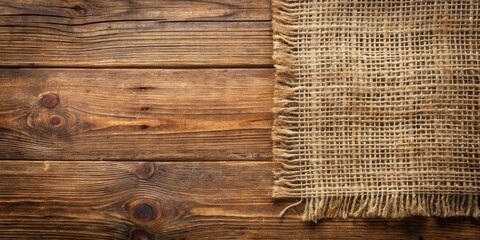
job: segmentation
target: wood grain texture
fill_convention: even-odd
[[[63,1],[57,0],[33,0],[29,1],[0,1],[0,67],[112,67],[169,67],[202,66],[272,66],[272,44],[270,0],[243,0],[239,1],[229,0],[178,1],[172,0],[142,0],[120,1],[86,0]]]
[[[295,211],[300,212],[301,206],[291,210],[283,219],[277,216],[291,202],[271,199],[272,163],[256,160],[271,160],[271,114],[273,87],[273,69],[179,69],[175,70],[133,69],[0,69],[0,160],[0,232],[0,239],[476,239],[480,234],[479,220],[419,218],[399,220],[384,220],[378,219],[325,221],[318,224],[302,223]],[[194,1],[140,0],[118,1],[88,0],[39,0],[17,1],[0,0],[0,67],[83,67],[94,68],[111,67],[180,68],[196,67],[270,67],[272,63],[271,13],[269,0],[198,0]],[[69,160],[175,160],[175,162],[101,161],[69,161]],[[23,159],[65,159],[65,161],[23,161]],[[253,160],[236,162],[231,160]]]
[[[402,220],[380,220],[376,219],[323,221],[317,224],[301,222],[298,215],[291,211],[283,218],[278,217],[279,212],[291,202],[272,200],[271,195],[272,164],[267,162],[162,163],[108,162],[6,161],[0,165],[0,214],[0,236],[9,239],[20,239],[38,237],[46,239],[126,239],[133,234],[155,239],[346,239],[476,239],[480,234],[479,220],[453,219],[414,218]]]
[[[144,159],[155,160],[271,160],[271,142],[270,138],[272,119],[273,69],[187,69],[181,70],[123,69],[0,69],[0,159],[20,159],[129,160]],[[51,95],[57,96],[58,104],[47,98]]]

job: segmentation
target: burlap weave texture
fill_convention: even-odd
[[[305,203],[304,220],[315,220],[325,218],[365,217],[448,216],[468,216],[479,217],[480,173],[480,1],[350,0],[273,0],[274,60],[276,65],[275,120],[273,129],[275,174],[274,198],[299,198]]]

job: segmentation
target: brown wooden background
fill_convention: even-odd
[[[271,135],[273,80],[271,13],[270,0],[211,0],[199,1],[133,0],[126,1],[83,0],[0,0],[0,164],[0,239],[194,239],[271,239],[480,239],[480,221],[473,219],[451,219],[417,218],[398,220],[369,219],[324,221],[317,224],[300,222],[301,207],[294,209],[281,219],[278,214],[293,201],[271,199],[272,175]]]

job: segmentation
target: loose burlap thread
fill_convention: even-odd
[[[338,0],[273,0],[274,56],[276,75],[273,144],[275,182],[273,192],[275,198],[299,198],[305,205],[303,220],[316,220],[326,218],[372,217],[397,218],[411,216],[461,216],[480,217],[480,5],[480,1],[400,0],[371,1],[367,0],[342,1]]]

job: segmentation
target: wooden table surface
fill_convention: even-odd
[[[272,178],[271,140],[273,79],[271,12],[269,0],[209,0],[201,1],[147,0],[114,1],[94,0],[0,0],[0,159],[0,239],[311,239],[480,239],[480,219],[413,218],[397,220],[367,219],[322,221],[316,224],[300,222],[301,206],[290,210],[282,219],[278,213],[296,200],[276,200],[271,198]]]

